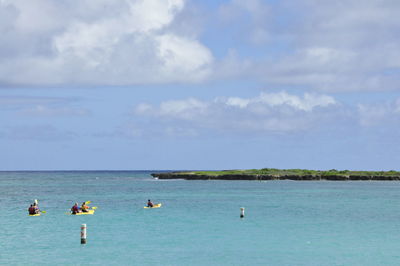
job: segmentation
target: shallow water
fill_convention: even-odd
[[[351,182],[271,181],[267,182],[249,181],[187,181],[181,180],[167,181],[151,179],[149,172],[0,172],[0,231],[0,264],[97,265],[299,265],[400,265],[399,243],[400,199],[400,182]],[[74,216],[65,214],[75,201],[81,202],[91,200],[91,206],[99,206],[94,215]],[[39,206],[48,212],[40,217],[29,217],[26,210],[33,199],[39,199]],[[164,204],[160,209],[142,209],[148,198]],[[83,222],[87,224],[87,245],[80,245],[80,226]],[[239,219],[240,207],[245,207],[245,219]]]

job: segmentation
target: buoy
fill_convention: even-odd
[[[86,234],[87,236],[86,232],[86,228],[87,228],[86,224],[82,224],[81,227],[81,244],[86,244]]]
[[[240,209],[240,218],[244,218],[244,209],[246,208],[242,207]]]

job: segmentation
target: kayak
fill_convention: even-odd
[[[90,209],[92,210],[88,210],[88,212],[81,212],[74,214],[71,213],[71,215],[93,215],[95,211],[94,209]]]
[[[42,214],[40,213],[36,214],[27,214],[30,216],[40,216]]]
[[[163,205],[160,203],[158,204],[154,204],[153,207],[144,206],[145,209],[159,208]]]

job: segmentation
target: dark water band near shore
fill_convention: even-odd
[[[321,172],[321,174],[253,174],[245,173],[231,174],[233,173],[224,174],[224,171],[218,171],[210,174],[205,174],[201,172],[184,172],[154,173],[150,174],[155,178],[162,179],[174,179],[197,180],[256,180],[260,181],[267,180],[284,180],[307,181],[329,180],[330,181],[355,181],[360,180],[383,181],[396,181],[400,180],[400,173],[396,172],[396,174],[387,174],[390,172],[379,172],[379,174],[333,174],[335,173],[326,174],[326,172]]]

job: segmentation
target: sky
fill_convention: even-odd
[[[121,1],[101,0],[0,0],[0,170],[98,170],[217,169],[282,168],[360,170],[400,170],[400,18],[400,0],[342,0],[332,1],[310,0],[125,0]]]

